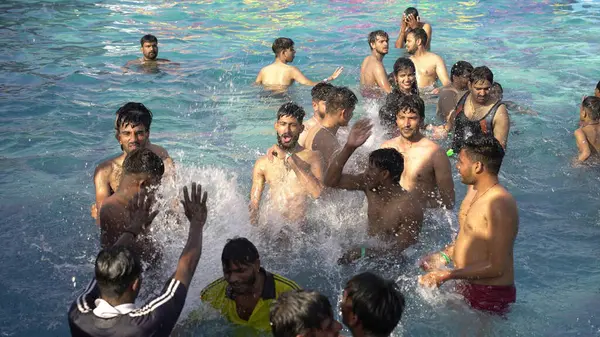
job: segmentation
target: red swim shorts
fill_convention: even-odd
[[[466,282],[458,285],[457,290],[461,293],[472,308],[493,314],[504,315],[510,311],[510,304],[516,302],[516,289],[514,285],[503,286],[483,285],[468,283]]]

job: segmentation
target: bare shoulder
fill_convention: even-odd
[[[426,31],[431,31],[432,28],[430,24],[425,22],[424,24],[423,22],[423,29]]]
[[[264,155],[260,157],[255,161],[255,169],[259,169],[264,170],[269,162],[268,157],[265,155]]]
[[[116,201],[114,195],[112,195],[104,200],[101,207],[99,215],[100,217],[101,223],[112,222],[123,217],[126,212],[126,208],[122,205]]]
[[[390,148],[397,149],[397,138],[393,138],[393,139],[388,140],[381,144],[380,148]]]
[[[495,192],[490,195],[489,204],[489,208],[499,209],[505,211],[511,211],[517,212],[517,206],[516,201],[512,194],[501,185]]]
[[[165,159],[170,157],[166,149],[158,145],[153,144],[149,144],[148,148],[162,159]]]
[[[112,172],[115,165],[117,166],[121,166],[123,162],[119,163],[119,160],[122,155],[117,155],[115,156],[110,158],[102,162],[96,167],[94,175],[96,176],[98,175],[109,176]]]
[[[300,153],[301,157],[301,158],[305,159],[307,162],[311,164],[322,160],[323,156],[321,152],[319,151],[312,150],[304,148]]]

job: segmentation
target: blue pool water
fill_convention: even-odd
[[[262,96],[259,89],[249,86],[260,68],[272,61],[271,42],[277,36],[289,36],[296,42],[296,63],[312,80],[326,77],[340,64],[346,69],[335,83],[357,90],[360,61],[369,53],[365,35],[376,29],[385,29],[395,39],[402,9],[413,3],[433,26],[432,51],[442,55],[448,66],[460,59],[489,66],[505,90],[505,98],[538,111],[539,116],[512,115],[513,126],[500,179],[518,200],[521,224],[515,249],[518,301],[507,321],[493,322],[492,334],[500,336],[600,336],[600,267],[599,169],[571,165],[576,149],[572,135],[578,121],[578,105],[582,95],[589,95],[600,78],[600,5],[591,1],[416,1],[253,1],[140,1],[53,1],[3,0],[0,5],[0,235],[3,252],[0,258],[0,336],[68,336],[66,309],[92,273],[100,233],[88,213],[95,194],[91,178],[96,164],[119,151],[113,132],[114,112],[126,101],[141,101],[154,112],[151,140],[167,148],[179,166],[178,182],[164,187],[164,195],[174,197],[178,187],[192,180],[203,182],[210,194],[210,215],[204,251],[182,320],[199,305],[198,290],[220,275],[219,255],[226,238],[247,234],[259,245],[265,266],[297,280],[301,285],[323,291],[335,303],[343,283],[356,271],[334,265],[343,242],[357,240],[365,217],[359,197],[351,194],[350,202],[322,202],[310,218],[323,228],[316,237],[302,238],[288,255],[273,250],[249,228],[246,208],[254,159],[274,142],[273,116],[281,100]],[[409,303],[397,336],[455,336],[469,329],[479,317],[456,302],[447,292],[425,292],[415,285],[418,269],[411,264],[399,271],[386,271],[400,283]],[[149,32],[159,38],[160,56],[181,63],[153,74],[121,73],[120,66],[139,55],[139,38]],[[411,260],[448,242],[456,225],[455,215],[432,214]],[[172,272],[187,231],[163,214],[154,229],[169,250],[162,278]],[[206,336],[245,335],[207,314],[184,329],[186,335]],[[289,95],[310,110],[310,88],[294,87]],[[402,51],[391,49],[384,62],[388,71]],[[373,112],[361,102],[356,115],[369,115]],[[465,193],[455,173],[459,201]],[[427,115],[434,116],[434,106],[427,106]]]

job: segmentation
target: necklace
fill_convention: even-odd
[[[474,197],[473,201],[470,204],[468,209],[466,213],[467,216],[472,207],[475,202],[484,195],[490,190],[494,187],[499,184],[499,181],[484,191],[481,195]]]

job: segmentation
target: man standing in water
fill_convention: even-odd
[[[582,162],[585,161],[591,157],[597,157],[600,146],[600,98],[593,96],[584,99],[581,105],[580,114],[581,127],[576,130],[574,134],[577,144],[579,152],[578,160]]]
[[[425,31],[419,27],[407,33],[406,44],[406,50],[411,55],[411,59],[416,66],[417,74],[417,81],[420,92],[427,94],[436,94],[437,92],[435,85],[438,78],[444,87],[450,84],[444,60],[439,56],[426,50],[427,40],[427,35]]]
[[[328,95],[333,87],[333,85],[326,83],[321,82],[315,85],[311,90],[312,101],[312,105],[314,113],[313,117],[307,121],[303,122],[304,130],[300,135],[298,143],[304,147],[306,138],[310,129],[316,125],[320,125],[325,116],[326,110],[326,100]]]
[[[504,149],[496,139],[488,135],[477,137],[470,137],[464,143],[458,157],[457,168],[461,176],[462,182],[470,187],[461,206],[458,217],[460,228],[456,241],[441,251],[427,256],[420,265],[430,273],[418,278],[421,285],[438,288],[444,282],[454,279],[464,281],[458,289],[473,308],[491,313],[503,315],[509,311],[510,304],[516,302],[516,289],[514,285],[514,264],[513,249],[518,230],[519,216],[516,202],[512,195],[499,183],[498,175],[504,155]],[[440,270],[441,267],[452,262],[455,268],[447,270]]]
[[[143,54],[142,58],[134,60],[128,61],[124,67],[124,70],[127,70],[130,66],[134,65],[151,66],[155,66],[159,64],[169,63],[171,61],[167,59],[162,59],[158,58],[158,42],[157,38],[153,35],[148,34],[142,37],[140,41],[142,54]]]
[[[377,30],[370,33],[368,37],[368,41],[371,51],[371,55],[367,56],[362,63],[361,68],[360,79],[361,89],[363,96],[371,96],[378,97],[382,95],[382,92],[388,94],[393,90],[388,80],[388,76],[384,68],[383,59],[388,52],[389,37],[387,33],[381,30]]]
[[[418,28],[423,29],[427,35],[427,39],[426,50],[430,50],[431,41],[432,35],[432,29],[430,24],[422,22],[417,9],[413,7],[409,7],[403,13],[399,35],[395,43],[395,48],[404,48],[406,40],[407,34],[412,31]]]
[[[319,151],[322,155],[324,159],[324,168],[328,168],[329,161],[337,150],[341,147],[337,139],[337,132],[339,127],[348,125],[352,117],[357,102],[357,98],[353,92],[346,87],[336,87],[331,89],[326,101],[326,111],[325,116],[322,121],[311,129],[308,133],[305,142],[306,148],[315,151]]]
[[[92,217],[98,220],[98,211],[101,207],[104,200],[111,195],[118,189],[122,174],[122,168],[123,162],[128,154],[136,149],[147,148],[157,154],[162,160],[164,164],[166,173],[170,174],[174,173],[173,162],[166,150],[159,146],[151,144],[149,138],[152,119],[152,112],[141,103],[129,102],[118,109],[116,113],[115,130],[115,136],[121,146],[122,153],[119,155],[103,162],[97,166],[94,173],[95,195],[96,202],[91,206],[91,213]]]
[[[279,88],[285,88],[296,82],[305,85],[314,86],[319,82],[314,82],[305,77],[303,73],[297,68],[287,64],[293,62],[295,55],[294,42],[288,38],[281,37],[276,39],[272,45],[272,49],[276,57],[273,63],[261,69],[255,81],[256,84],[260,84],[266,87]],[[344,67],[338,67],[331,76],[323,80],[323,82],[329,82],[335,80],[341,73]]]
[[[359,175],[343,174],[342,172],[345,164],[357,148],[364,144],[371,134],[372,125],[369,120],[364,119],[359,121],[352,127],[345,146],[332,160],[326,174],[324,182],[326,186],[349,190],[361,190],[365,193],[368,203],[368,234],[381,240],[388,245],[373,247],[360,247],[345,254],[339,262],[347,263],[362,257],[388,257],[397,259],[402,251],[416,242],[420,231],[423,218],[423,211],[417,199],[398,184],[404,168],[404,161],[401,154],[393,149],[380,149],[372,152],[369,156],[369,165],[366,171]]]
[[[307,200],[309,196],[315,199],[320,196],[322,189],[323,160],[321,154],[298,145],[298,138],[304,127],[302,123],[305,113],[301,107],[294,103],[286,103],[280,107],[274,127],[277,133],[277,145],[269,149],[275,158],[271,161],[266,154],[257,160],[254,167],[249,209],[250,213],[250,222],[255,225],[259,223],[259,214],[260,204],[265,183],[270,184],[269,197],[270,206],[275,208],[283,217],[293,223],[298,223],[303,220],[307,205]]]
[[[450,210],[454,207],[455,195],[450,162],[446,154],[439,145],[425,137],[420,131],[425,119],[423,99],[415,95],[401,97],[395,109],[396,122],[401,135],[382,144],[381,148],[392,148],[403,154],[405,168],[401,177],[400,186],[418,195],[425,208],[435,208],[441,206]]]
[[[460,98],[465,94],[468,89],[468,84],[470,77],[470,75],[474,68],[469,62],[463,61],[458,61],[451,67],[451,84],[440,89],[436,114],[439,120],[446,122],[450,113],[456,106]]]

